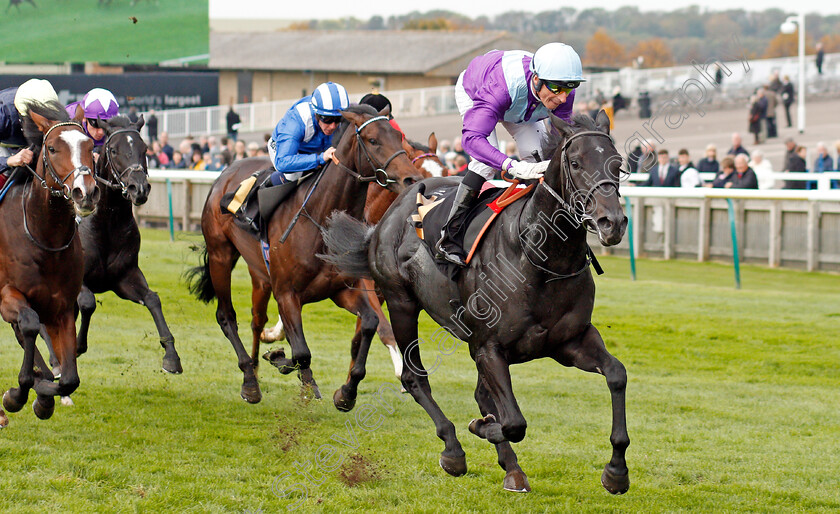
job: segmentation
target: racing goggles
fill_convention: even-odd
[[[318,120],[322,122],[327,125],[334,124],[338,124],[342,120],[342,116],[326,116],[318,114],[316,116]]]
[[[579,81],[553,81],[543,80],[543,83],[550,92],[554,94],[559,94],[564,93],[568,94],[579,86],[581,82]]]
[[[95,129],[99,129],[102,128],[100,125],[98,117],[97,119],[91,118],[86,118],[87,122],[87,124],[91,127]]]

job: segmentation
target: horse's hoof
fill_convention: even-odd
[[[17,412],[21,410],[25,404],[25,402],[19,403],[12,398],[11,390],[8,390],[4,393],[2,402],[5,410],[9,412]]]
[[[38,396],[33,403],[33,410],[35,414],[39,419],[44,420],[48,419],[54,414],[55,404],[54,398],[50,396],[42,397]]]
[[[318,387],[316,384],[301,384],[300,398],[307,400],[313,399],[316,400],[321,400],[322,396]]]
[[[483,437],[479,433],[480,429],[486,424],[491,423],[497,423],[495,416],[492,414],[487,414],[484,418],[478,419],[474,419],[469,423],[468,428],[469,432],[479,437]]]
[[[74,406],[74,403],[70,396],[62,396],[60,400],[61,405],[66,407],[70,407]]]
[[[179,357],[176,356],[171,358],[169,357],[164,357],[162,362],[162,366],[163,370],[171,374],[182,374],[183,371]]]
[[[54,380],[56,380],[60,379],[61,375],[61,371],[60,367],[57,366],[52,369]]]
[[[9,422],[8,418],[3,411],[0,411],[0,429],[4,428],[8,426]]]
[[[608,470],[609,463],[605,468],[602,474],[601,481],[602,484],[605,489],[612,494],[625,494],[629,489],[630,484],[629,477],[629,473],[621,475],[614,474]]]
[[[274,327],[268,329],[264,329],[261,333],[260,337],[260,341],[265,344],[269,344],[275,342],[282,341],[286,339],[286,335],[285,330],[281,328],[279,331],[274,330]]]
[[[258,384],[254,386],[247,386],[243,384],[240,394],[241,398],[247,402],[251,404],[255,404],[260,402],[262,398],[261,391]]]
[[[440,466],[444,471],[453,476],[463,476],[467,471],[466,456],[454,457],[450,457],[442,454],[439,461]]]
[[[348,398],[343,394],[343,386],[336,390],[333,396],[333,401],[335,406],[339,411],[346,412],[352,410],[355,405],[356,398]]]
[[[503,484],[504,490],[514,492],[530,492],[531,490],[527,477],[523,471],[519,470],[514,470],[507,473],[504,479],[504,483]]]

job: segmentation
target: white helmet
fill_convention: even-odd
[[[570,81],[581,82],[585,81],[582,75],[582,66],[580,58],[576,51],[571,46],[558,42],[545,44],[537,50],[532,59],[530,66],[530,70],[538,75],[541,80],[556,81]]]
[[[59,100],[53,87],[49,81],[42,79],[30,79],[23,83],[18,89],[15,95],[14,104],[20,116],[28,116],[28,109],[30,104],[36,104],[45,105],[51,102],[58,104]]]

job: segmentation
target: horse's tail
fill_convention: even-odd
[[[344,212],[336,212],[327,219],[326,228],[322,229],[322,235],[326,248],[326,254],[317,256],[323,260],[337,267],[342,273],[357,278],[371,278],[368,259],[368,251],[373,233],[375,227],[367,224],[350,216]]]
[[[208,303],[216,298],[216,293],[212,283],[209,266],[208,253],[205,243],[193,246],[192,251],[201,252],[200,260],[201,264],[188,270],[184,273],[184,277],[187,283],[189,291],[199,300],[205,303]]]

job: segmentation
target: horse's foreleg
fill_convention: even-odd
[[[292,359],[286,358],[282,350],[277,350],[267,353],[263,357],[280,370],[281,373],[286,374],[296,369],[302,384],[302,394],[306,395],[310,389],[314,399],[320,399],[321,395],[311,369],[311,353],[305,339],[302,324],[300,299],[293,293],[286,293],[279,297],[275,293],[279,312],[284,324],[286,333],[292,352]]]
[[[477,350],[475,360],[479,373],[483,378],[491,397],[500,412],[498,421],[501,425],[501,434],[504,440],[515,442],[521,441],[525,436],[527,424],[520,410],[515,398],[512,387],[509,366],[501,352],[494,344],[489,343]],[[487,439],[495,443],[499,442],[495,436]]]
[[[388,350],[394,366],[396,376],[400,379],[402,372],[402,359],[399,353],[393,331],[389,321],[382,310],[380,298],[376,294],[374,281],[367,279],[361,279],[358,286],[367,295],[368,301],[378,317],[379,321],[376,330],[382,342]],[[360,321],[357,325],[357,333],[361,327]]]
[[[492,439],[494,435],[501,436],[501,426],[497,421],[499,417],[499,412],[484,382],[483,376],[479,372],[475,395],[475,399],[484,418],[471,422],[469,428],[471,432],[485,439]],[[506,472],[503,486],[505,490],[516,492],[527,492],[531,490],[527,478],[518,463],[517,457],[508,440],[494,443],[498,457],[498,463]]]
[[[396,301],[389,297],[388,301],[390,317],[396,340],[403,358],[403,368],[401,378],[402,385],[424,409],[434,422],[437,436],[445,442],[445,448],[440,457],[439,464],[449,475],[460,476],[466,473],[467,469],[465,454],[457,438],[454,425],[444,414],[433,398],[427,372],[421,361],[418,334],[418,322],[419,308],[411,300]]]
[[[25,297],[18,290],[7,286],[0,291],[0,314],[4,320],[12,325],[16,336],[24,351],[24,356],[18,379],[19,388],[10,388],[3,396],[3,406],[7,411],[14,412],[21,410],[28,400],[29,391],[35,384],[34,361],[36,338],[40,329],[40,323],[38,315],[29,305]]]
[[[134,268],[125,274],[114,287],[114,292],[120,297],[145,306],[151,314],[160,337],[160,343],[165,352],[162,362],[162,368],[169,373],[178,374],[182,373],[180,358],[175,348],[173,336],[165,320],[162,310],[162,306],[158,294],[150,289],[142,272],[139,268]]]
[[[34,388],[39,396],[33,404],[33,409],[37,417],[41,419],[47,419],[52,415],[55,403],[54,396],[67,397],[77,389],[80,383],[77,366],[76,353],[76,338],[74,317],[72,313],[68,312],[58,320],[56,324],[47,325],[46,329],[53,343],[55,351],[60,361],[61,376],[57,384],[50,380],[43,380],[36,382]]]
[[[96,300],[94,294],[83,284],[82,289],[77,298],[77,304],[80,316],[80,325],[76,343],[77,355],[81,355],[87,352],[88,346],[88,337],[90,321],[96,308]]]
[[[585,371],[601,374],[605,376],[612,400],[612,426],[610,440],[613,447],[612,458],[606,466],[602,475],[602,485],[612,494],[622,494],[629,489],[629,473],[626,463],[625,454],[630,442],[626,426],[625,408],[626,370],[622,363],[607,351],[600,334],[594,326],[590,325],[579,340],[563,345],[555,359],[563,365],[576,367]]]
[[[49,362],[52,369],[52,373],[54,377],[60,377],[60,366],[59,361],[55,353],[52,343],[51,339],[43,324],[41,326],[39,334],[44,341],[48,351],[49,355]],[[40,353],[37,355],[40,356]]]
[[[258,353],[261,335],[267,321],[267,306],[272,294],[270,284],[258,276],[249,269],[252,281],[252,307],[251,311],[252,315],[251,326],[253,336],[251,358],[255,369],[258,369],[259,363]]]
[[[366,374],[366,361],[372,339],[376,331],[379,320],[366,295],[357,290],[345,289],[334,296],[333,301],[339,306],[358,316],[357,323],[357,331],[351,342],[351,363],[348,375],[347,382],[336,391],[333,397],[335,407],[342,411],[348,411],[352,409],[356,400],[358,385],[364,378]]]

